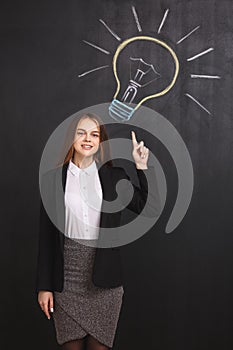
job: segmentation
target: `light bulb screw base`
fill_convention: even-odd
[[[114,119],[121,122],[126,121],[128,121],[132,116],[135,110],[134,108],[128,106],[124,103],[114,98],[109,107],[109,115]]]

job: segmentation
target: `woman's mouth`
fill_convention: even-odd
[[[93,146],[89,145],[82,145],[82,148],[86,150],[90,150]]]

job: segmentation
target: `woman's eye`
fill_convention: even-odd
[[[77,131],[77,135],[81,136],[85,134],[85,133],[81,131]],[[99,134],[91,134],[95,137],[99,137]]]

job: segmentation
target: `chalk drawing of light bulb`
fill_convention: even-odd
[[[119,45],[113,57],[113,70],[117,85],[117,87],[112,102],[109,107],[109,115],[114,119],[121,122],[128,121],[139,107],[146,101],[150,99],[162,96],[172,89],[177,79],[179,72],[179,61],[175,53],[168,44],[158,39],[148,36],[136,36],[126,40]],[[157,80],[162,77],[161,71],[145,57],[145,52],[151,52],[151,47],[156,50],[161,49],[169,56],[170,62],[169,66],[173,65],[172,72],[164,79],[163,83],[157,84]],[[128,56],[121,58],[124,50],[130,48],[131,51],[140,48],[138,57],[128,57]],[[130,65],[129,80],[124,78],[128,77],[125,69],[126,62],[130,60]],[[142,43],[150,43],[150,46],[141,48],[138,46]],[[137,104],[136,106],[132,107],[131,103]],[[151,57],[152,61],[156,54]],[[161,57],[161,52],[159,52],[159,56]],[[122,68],[122,72],[120,72],[120,67]],[[150,90],[148,88],[150,84]],[[161,89],[158,90],[159,86]],[[143,58],[141,57],[143,53]]]

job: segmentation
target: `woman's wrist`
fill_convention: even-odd
[[[137,169],[143,169],[141,170],[148,169],[147,165],[145,164],[143,164],[135,163]]]

